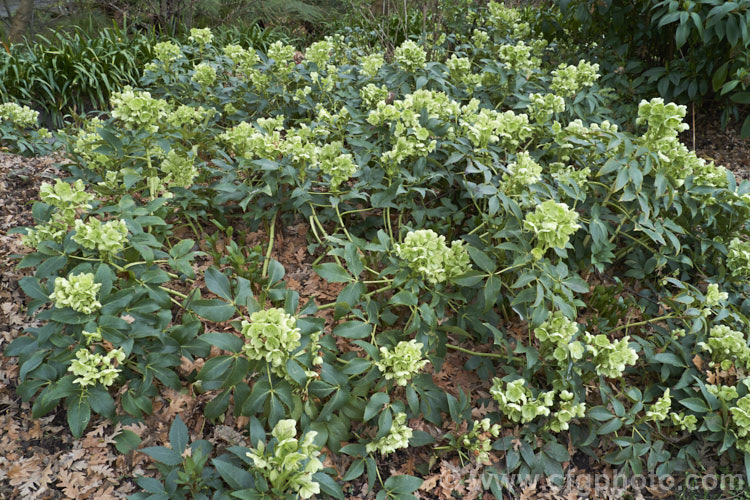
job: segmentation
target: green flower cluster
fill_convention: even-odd
[[[210,28],[190,28],[190,34],[188,38],[189,41],[197,44],[202,47],[213,42],[214,36]]]
[[[100,147],[102,138],[98,132],[103,123],[99,118],[93,118],[85,122],[76,135],[76,141],[73,147],[74,153],[80,157],[83,161],[85,168],[95,170],[99,169],[108,170],[114,165],[113,159],[109,156],[95,151]]]
[[[722,370],[727,370],[738,362],[739,366],[750,370],[750,347],[748,347],[746,338],[742,332],[733,330],[728,326],[724,325],[715,325],[710,329],[708,343],[700,342],[696,345],[711,354],[711,366],[719,365]]]
[[[157,132],[159,128],[159,124],[163,122],[169,109],[169,105],[165,100],[152,98],[150,92],[144,91],[135,91],[129,86],[125,86],[122,91],[113,93],[111,98],[112,116],[120,120],[125,123],[127,127],[135,129],[145,129],[153,132]]]
[[[729,243],[726,261],[726,265],[733,277],[737,278],[750,276],[750,242],[744,241],[734,237]]]
[[[343,143],[336,141],[325,145],[319,149],[316,155],[319,168],[324,173],[330,176],[330,185],[332,190],[337,190],[340,185],[354,175],[357,171],[357,164],[355,163],[351,154],[342,154],[343,148]]]
[[[649,101],[643,100],[639,103],[638,112],[637,125],[647,125],[647,130],[643,137],[648,144],[657,146],[664,139],[676,138],[680,132],[687,130],[689,126],[683,122],[686,112],[686,106],[669,103],[666,104],[662,98],[654,98]]]
[[[553,178],[561,183],[569,184],[574,183],[580,187],[585,187],[591,174],[591,170],[589,166],[582,169],[577,169],[570,165],[566,165],[561,162],[554,162],[548,165],[549,170]]]
[[[706,384],[707,391],[722,401],[727,402],[733,401],[739,397],[739,395],[735,386],[718,385],[710,384]]]
[[[748,436],[750,433],[750,394],[738,399],[735,407],[730,408],[732,419],[737,427],[736,436],[739,438],[737,444],[738,449],[750,454],[750,439]]]
[[[409,380],[423,368],[429,362],[422,355],[423,344],[413,339],[409,341],[400,341],[396,346],[391,349],[384,347],[380,347],[380,360],[374,363],[377,368],[385,375],[386,380],[390,380],[395,379],[397,385],[402,386],[406,386]]]
[[[278,307],[252,313],[250,322],[242,321],[241,331],[246,340],[242,351],[250,360],[263,360],[267,362],[272,372],[281,378],[287,378],[286,365],[287,360],[292,359],[292,352],[301,345],[300,340],[301,336],[300,329],[296,327],[296,319]]]
[[[58,178],[54,185],[47,183],[43,183],[40,188],[40,197],[41,201],[56,208],[63,213],[66,220],[71,221],[75,216],[75,211],[79,209],[91,209],[89,202],[94,199],[94,195],[86,192],[84,183],[81,179],[77,180],[73,183],[68,183]]]
[[[15,103],[10,102],[6,103],[0,104],[0,120],[12,123],[14,126],[21,128],[33,127],[37,125],[37,122],[39,113],[26,106],[21,106]]]
[[[498,59],[513,71],[529,74],[535,69],[539,68],[541,61],[538,57],[533,56],[533,48],[521,41],[514,45],[506,44],[500,46],[498,50]]]
[[[536,123],[542,124],[547,122],[553,114],[563,112],[565,109],[565,99],[555,94],[546,94],[544,95],[533,93],[528,96],[531,102],[529,109],[529,113]]]
[[[410,268],[427,279],[430,283],[435,284],[450,281],[454,278],[470,270],[470,261],[468,253],[462,241],[452,241],[450,248],[446,245],[444,236],[440,235],[429,229],[409,232],[406,236],[403,243],[395,245],[395,251],[399,258],[407,262]]]
[[[406,425],[406,413],[398,413],[393,418],[391,428],[385,436],[366,444],[366,452],[369,453],[379,451],[383,457],[397,450],[397,449],[408,448],[409,444],[409,440],[412,436],[413,430]]]
[[[556,69],[551,72],[553,76],[550,88],[553,93],[565,97],[570,97],[575,96],[582,88],[592,86],[600,76],[598,73],[599,65],[595,63],[591,64],[584,60],[580,60],[577,66],[562,64]]]
[[[719,306],[720,304],[728,299],[728,292],[719,292],[719,284],[713,283],[708,285],[707,290],[705,294],[704,306],[709,308]]]
[[[55,278],[54,285],[54,290],[50,297],[55,304],[55,308],[60,308],[69,307],[75,311],[88,315],[93,313],[101,308],[101,303],[95,298],[102,285],[95,282],[95,277],[93,273],[79,273],[81,274],[71,275],[68,279],[61,277]]]
[[[421,114],[426,111],[429,118],[437,118],[448,121],[461,114],[461,108],[459,104],[448,97],[445,93],[421,89],[400,100],[395,101],[391,104],[381,101],[377,103],[377,107],[368,114],[367,122],[375,126],[394,122],[393,135],[396,140],[392,150],[384,153],[382,158],[386,163],[390,162],[394,167],[408,158],[419,156],[425,157],[436,148],[437,144],[430,131],[421,125]]]
[[[211,86],[215,83],[217,76],[217,72],[215,68],[209,64],[205,63],[201,63],[194,66],[194,72],[191,78],[191,80],[199,84],[201,87],[206,88]]]
[[[459,57],[454,53],[445,63],[449,70],[451,79],[454,83],[466,85],[468,91],[472,92],[475,87],[481,86],[482,78],[482,74],[472,74],[472,64],[470,59],[466,57]]]
[[[305,175],[305,169],[310,165],[319,168],[321,172],[330,176],[330,185],[333,190],[338,189],[341,184],[357,173],[358,167],[351,154],[344,152],[342,141],[331,141],[320,147],[313,141],[316,135],[325,137],[331,132],[323,126],[313,129],[303,126],[286,130],[282,137],[284,116],[268,119],[259,119],[257,123],[260,130],[245,122],[240,123],[220,136],[221,140],[228,144],[237,155],[250,158],[255,157],[277,160],[282,156],[288,156],[296,166],[300,168],[300,174]]]
[[[168,176],[163,180],[170,185],[184,188],[188,188],[193,185],[195,179],[199,174],[199,170],[195,167],[193,158],[179,153],[173,149],[168,152],[165,158],[160,165],[160,169]]]
[[[107,253],[114,254],[122,250],[127,239],[128,229],[126,223],[122,220],[113,220],[103,224],[100,219],[90,217],[86,223],[79,219],[75,221],[75,229],[76,233],[73,237],[73,240],[84,248],[91,250],[97,250],[101,253]]]
[[[540,342],[544,350],[551,351],[553,358],[557,361],[559,366],[567,366],[569,359],[575,362],[583,358],[585,351],[585,347],[583,343],[578,340],[574,340],[577,335],[579,330],[578,323],[570,320],[557,310],[554,314],[538,327],[534,329],[534,334]]]
[[[511,194],[519,194],[525,191],[531,185],[539,181],[543,170],[541,165],[534,161],[528,152],[519,152],[516,156],[516,161],[507,165],[507,173],[503,173],[502,180],[503,187],[505,192]]]
[[[672,412],[674,413],[670,413],[670,417],[672,424],[678,428],[683,431],[692,432],[697,429],[697,417],[694,415],[687,415],[683,412],[677,413]]]
[[[605,334],[592,335],[587,332],[584,335],[584,341],[588,352],[592,354],[596,372],[599,375],[611,378],[620,378],[627,365],[634,365],[638,359],[637,352],[628,346],[630,336],[626,336],[619,340],[612,342]]]
[[[314,430],[306,433],[301,441],[296,438],[296,421],[291,419],[283,419],[278,422],[272,431],[272,435],[276,440],[273,450],[267,449],[262,441],[258,442],[257,448],[247,452],[246,456],[252,460],[257,471],[261,473],[274,491],[281,494],[293,493],[302,498],[306,499],[320,493],[319,484],[313,480],[313,474],[322,469],[323,465],[319,458],[320,448],[313,443],[317,434]]]
[[[499,424],[492,425],[489,418],[485,418],[480,421],[474,421],[472,429],[461,437],[460,444],[473,456],[477,463],[482,463],[487,464],[489,461],[489,455],[492,445],[492,438],[496,438],[500,435],[501,427]]]
[[[498,404],[498,410],[513,422],[527,423],[531,422],[540,416],[549,416],[551,408],[554,402],[554,391],[541,392],[535,399],[530,389],[526,387],[524,379],[518,379],[512,382],[506,384],[499,378],[494,378],[492,387],[490,389],[491,394]]]
[[[76,358],[68,368],[68,370],[78,377],[73,381],[83,387],[95,385],[99,383],[106,387],[112,385],[120,372],[120,369],[116,368],[115,362],[120,364],[124,362],[126,355],[121,349],[114,349],[110,351],[105,355],[90,352],[87,348],[76,351]]]
[[[669,411],[671,407],[671,399],[669,387],[664,393],[646,412],[646,421],[663,421],[667,419],[669,415]]]
[[[383,54],[379,53],[374,53],[360,58],[359,63],[360,69],[360,73],[370,78],[374,78],[377,74],[380,68],[384,65],[385,61]]]
[[[517,114],[510,110],[503,112],[483,108],[478,112],[470,113],[468,108],[464,108],[464,117],[461,122],[465,134],[476,148],[485,148],[489,144],[500,142],[509,152],[514,152],[521,143],[529,139],[533,132],[526,114]],[[472,101],[470,105],[478,101]]]
[[[535,233],[537,240],[537,246],[531,251],[535,258],[539,260],[547,249],[552,248],[564,249],[568,242],[570,237],[581,226],[577,224],[578,213],[571,209],[564,203],[558,203],[553,200],[547,200],[538,205],[533,213],[527,214],[524,220],[524,229]]]
[[[507,7],[502,3],[492,1],[488,3],[489,19],[489,23],[498,34],[518,39],[527,39],[531,37],[532,31],[529,23],[521,20],[521,14],[519,10]]]
[[[281,134],[283,127],[283,116],[278,116],[273,122],[273,129],[264,133],[260,131],[247,122],[242,122],[220,135],[220,139],[229,145],[234,153],[238,156],[276,159],[281,154],[284,140]],[[257,123],[262,127],[260,119]]]
[[[695,184],[719,187],[725,187],[728,182],[726,178],[726,169],[698,157],[683,144],[679,141],[678,134],[688,129],[688,125],[683,122],[686,112],[686,106],[672,103],[665,103],[662,98],[654,98],[649,101],[643,100],[639,103],[638,117],[636,123],[640,125],[646,125],[647,129],[642,137],[645,144],[653,151],[657,152],[661,167],[666,174],[673,179],[677,186],[682,186],[687,177],[692,176]]]
[[[586,406],[585,402],[577,403],[574,402],[574,395],[568,391],[564,390],[559,393],[559,409],[551,415],[550,419],[546,426],[554,432],[560,432],[568,430],[570,421],[575,418],[583,418],[585,415]]]
[[[38,225],[32,229],[28,229],[22,240],[23,244],[35,248],[43,241],[52,241],[61,242],[75,221],[77,211],[91,209],[89,202],[95,199],[93,195],[85,192],[85,185],[81,179],[72,184],[57,179],[54,185],[44,182],[40,188],[40,200],[55,209],[49,222]]]
[[[367,107],[371,109],[379,102],[384,101],[387,99],[389,92],[385,85],[377,86],[374,84],[370,83],[360,88],[360,96]]]
[[[179,105],[177,108],[167,113],[165,120],[169,125],[175,128],[182,128],[184,127],[191,128],[196,124],[204,121],[213,111],[207,109],[202,107],[193,107],[186,105]]]
[[[394,50],[394,59],[401,68],[409,72],[413,72],[425,67],[426,61],[426,53],[422,47],[412,40],[407,40]]]
[[[268,83],[268,77],[265,71],[253,67],[260,62],[260,58],[254,49],[250,48],[246,49],[238,45],[230,44],[223,48],[225,56],[229,58],[235,66],[234,74],[249,79],[254,85],[260,89],[264,89]]]
[[[280,77],[286,77],[292,70],[295,64],[294,59],[294,55],[296,51],[295,47],[291,45],[287,45],[280,41],[277,41],[270,45],[267,51],[268,58],[273,61],[272,72]]]
[[[310,62],[314,63],[319,69],[325,68],[334,50],[334,44],[329,40],[321,40],[310,45],[305,52],[305,59]]]
[[[170,41],[165,41],[154,44],[154,56],[166,67],[168,67],[182,55],[180,46]]]
[[[251,48],[246,49],[239,45],[233,44],[228,44],[223,49],[224,55],[230,59],[237,67],[241,72],[246,73],[252,69],[260,60],[259,56],[255,50]]]

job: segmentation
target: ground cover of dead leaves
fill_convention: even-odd
[[[194,395],[186,388],[182,391],[165,389],[154,402],[154,412],[141,423],[124,427],[93,415],[87,434],[76,440],[68,431],[64,411],[60,408],[42,419],[31,419],[30,403],[23,403],[15,392],[18,375],[16,359],[0,356],[0,499],[103,499],[123,498],[136,491],[134,477],[141,475],[157,477],[149,457],[137,451],[124,455],[115,450],[115,437],[126,428],[136,433],[142,440],[141,446],[162,446],[168,443],[168,429],[177,414],[188,426],[192,440],[206,439],[214,443],[218,455],[226,446],[245,445],[247,418],[234,418],[230,407],[223,422],[216,424],[204,421],[202,410],[214,393]],[[59,158],[29,158],[0,154],[0,347],[0,352],[34,322],[25,313],[25,298],[17,281],[29,272],[14,269],[19,255],[29,251],[20,244],[20,235],[7,233],[11,228],[32,225],[31,204],[37,199],[40,183],[64,175],[56,166]],[[421,447],[392,455],[378,465],[382,475],[406,474],[424,477],[424,483],[416,493],[420,498],[439,499],[463,498],[468,500],[493,498],[482,479],[489,470],[503,470],[504,452],[491,452],[492,465],[461,463],[456,456]],[[312,297],[320,304],[334,301],[340,290],[340,284],[327,283],[311,271],[312,258],[307,252],[307,224],[301,223],[277,231],[273,256],[288,270],[285,279],[288,287],[299,292],[303,302]],[[533,499],[622,498],[626,491],[615,488],[596,488],[590,481],[592,473],[615,475],[615,471],[568,446],[572,461],[563,464],[567,482],[561,488],[541,481],[508,489],[506,498]],[[750,143],[739,139],[735,130],[722,131],[712,124],[700,130],[695,146],[700,154],[732,168],[741,179],[750,173]],[[468,357],[452,350],[434,379],[436,384],[447,392],[457,396],[459,387],[474,398],[490,398],[489,382],[480,380],[474,372],[463,368]],[[457,428],[446,414],[443,429],[415,418],[408,425],[438,437]],[[375,496],[359,479],[344,486],[346,498],[365,500]],[[332,456],[329,452],[326,464],[344,475],[351,461],[344,455]],[[667,498],[670,492],[647,488],[629,491],[633,498]],[[267,234],[259,231],[245,234],[245,245],[267,244]],[[201,367],[205,360],[185,361],[180,368],[184,375]],[[474,403],[473,417],[478,420],[495,408]],[[528,339],[525,324],[508,330]],[[205,259],[198,264],[200,271],[210,266],[211,262]],[[343,350],[352,349],[343,338],[338,345]],[[517,429],[505,429],[506,434],[519,435]],[[488,346],[474,345],[473,350],[487,350]],[[201,239],[200,244],[205,251],[209,244]],[[691,135],[682,139],[691,146]]]

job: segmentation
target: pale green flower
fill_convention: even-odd
[[[533,213],[527,214],[524,220],[524,229],[535,233],[537,240],[537,246],[533,251],[535,258],[540,258],[547,249],[552,248],[564,249],[571,236],[581,226],[577,223],[578,213],[571,209],[564,203],[558,203],[553,200],[547,200],[538,205]]]
[[[512,421],[525,424],[530,422],[541,416],[550,416],[550,408],[554,402],[554,391],[542,392],[535,398],[529,388],[525,387],[525,382],[522,378],[505,384],[500,378],[494,378],[490,393],[498,404],[498,410],[505,416]]]
[[[315,63],[318,68],[324,68],[329,60],[334,49],[333,43],[328,40],[321,40],[310,45],[305,52],[305,60]]]
[[[372,78],[376,75],[385,62],[383,54],[379,53],[375,53],[362,57],[359,62],[360,66],[360,73]]]
[[[739,367],[750,369],[750,347],[748,347],[746,338],[742,332],[733,330],[728,326],[724,325],[715,325],[710,329],[708,343],[699,342],[697,346],[710,353],[712,359],[711,364],[720,366],[722,370],[727,370],[733,366],[735,362],[739,362]]]
[[[319,458],[320,450],[313,442],[317,434],[314,430],[307,432],[301,441],[296,438],[296,420],[286,419],[278,422],[272,431],[272,436],[277,440],[272,454],[265,446],[261,440],[256,448],[252,449],[245,455],[252,460],[255,468],[266,480],[273,489],[288,493],[295,493],[305,499],[320,493],[319,484],[312,479],[313,474],[322,469],[323,465]]]
[[[98,219],[90,217],[85,224],[79,219],[75,221],[75,229],[76,233],[73,237],[73,240],[84,248],[91,250],[97,250],[101,253],[109,253],[113,254],[122,250],[127,239],[128,230],[126,223],[122,220],[116,220],[110,221],[104,224]]]
[[[163,121],[169,110],[169,105],[165,100],[152,98],[150,92],[144,91],[135,91],[129,86],[125,86],[121,92],[113,92],[110,102],[112,109],[112,116],[124,122],[129,128],[146,129],[152,132],[158,131],[160,125]]]
[[[531,138],[533,132],[526,114],[517,114],[510,110],[503,112],[483,108],[477,112],[473,105],[463,109],[463,118],[461,122],[465,134],[476,148],[486,148],[489,144],[500,143],[510,152],[514,152],[521,144]],[[470,105],[476,102],[472,101]]]
[[[387,100],[389,92],[385,85],[377,86],[375,84],[369,83],[360,89],[360,96],[367,107],[369,109],[373,108],[376,103]]]
[[[81,333],[86,340],[86,345],[90,345],[91,343],[103,341],[102,340],[101,328],[97,328],[94,332],[89,332],[85,330]]]
[[[85,185],[81,179],[79,179],[73,183],[68,183],[58,178],[54,185],[44,182],[40,188],[40,200],[61,210],[91,209],[89,202],[94,199],[94,195],[90,193],[85,192]]]
[[[582,88],[592,86],[599,78],[599,65],[595,63],[591,64],[586,61],[580,60],[577,66],[562,64],[556,69],[551,72],[553,76],[550,89],[553,93],[563,97],[570,97],[575,96]]]
[[[366,452],[370,453],[378,451],[384,456],[394,452],[398,449],[408,448],[409,444],[409,440],[413,434],[413,430],[406,425],[406,413],[398,413],[393,418],[391,429],[388,434],[376,440],[366,444]]]
[[[75,311],[88,315],[93,313],[101,308],[101,304],[96,298],[97,293],[101,287],[101,283],[96,283],[94,273],[82,273],[75,275],[71,275],[68,279],[61,277],[55,278],[53,293],[49,297],[55,303],[55,308],[60,308],[69,307]]]
[[[706,384],[706,388],[708,392],[715,396],[719,399],[725,402],[729,402],[740,397],[735,386],[717,385],[710,384]]]
[[[656,144],[659,140],[676,137],[681,132],[686,130],[690,127],[683,122],[687,109],[685,105],[679,105],[672,103],[665,103],[662,98],[654,98],[649,101],[643,100],[639,103],[638,112],[637,125],[646,124],[648,128],[643,138],[650,144]]]
[[[750,276],[750,242],[745,241],[738,238],[733,238],[729,243],[726,261],[726,266],[730,271],[732,276],[736,278]]]
[[[6,103],[0,104],[0,121],[9,122],[20,128],[36,127],[39,114],[38,112],[33,110],[27,106],[23,106],[10,102]]]
[[[637,353],[633,349],[629,347],[629,336],[626,336],[619,340],[612,342],[605,334],[599,334],[595,336],[585,332],[584,337],[587,351],[592,354],[596,372],[599,375],[611,378],[620,378],[627,365],[634,365],[638,359]]]
[[[708,285],[707,290],[705,296],[705,307],[714,307],[718,306],[722,302],[728,299],[728,292],[719,292],[719,288],[718,284],[713,283]]]
[[[499,46],[498,53],[498,59],[512,70],[528,74],[540,66],[541,62],[539,58],[532,55],[532,47],[527,45],[522,40],[514,45],[507,44]]]
[[[507,165],[507,173],[503,173],[502,180],[505,191],[512,194],[519,194],[526,190],[531,185],[541,180],[542,166],[533,160],[528,152],[519,152],[516,156],[516,161]]]
[[[286,361],[292,358],[292,352],[301,345],[300,340],[301,336],[300,329],[296,327],[296,319],[278,307],[253,313],[250,318],[251,322],[243,321],[241,331],[246,340],[242,350],[250,360],[263,360],[267,362],[272,372],[282,378],[287,378]]]
[[[191,79],[197,83],[202,87],[208,87],[212,86],[215,82],[217,77],[217,72],[215,68],[209,64],[205,63],[200,63],[194,67],[194,73]]]
[[[440,235],[429,229],[409,232],[404,239],[404,243],[395,245],[395,252],[402,260],[406,261],[411,269],[425,277],[430,283],[435,284],[450,281],[454,278],[470,270],[470,259],[462,241],[452,241],[450,248],[446,245],[444,236]]]
[[[380,347],[380,360],[374,363],[385,376],[386,380],[391,380],[395,379],[397,385],[406,386],[409,380],[421,370],[428,362],[422,355],[423,344],[413,339],[407,342],[401,340],[396,346],[391,349],[384,347]]]
[[[537,123],[546,123],[553,114],[563,112],[565,109],[565,100],[560,96],[553,94],[547,94],[543,95],[533,93],[528,96],[531,102],[529,115],[530,114]]]
[[[697,417],[694,415],[686,415],[683,411],[678,414],[673,412],[669,415],[674,426],[678,427],[681,431],[694,432],[697,428]]]
[[[750,439],[747,438],[750,433],[750,394],[738,400],[735,407],[730,408],[733,422],[737,427],[736,436],[739,438],[737,444],[737,448],[745,452],[750,452]]]
[[[576,403],[572,400],[573,395],[563,390],[560,394],[560,400],[559,409],[551,415],[547,427],[554,432],[558,432],[567,431],[571,420],[575,418],[583,418],[585,415],[586,406],[585,402]]]
[[[394,53],[394,59],[402,69],[411,72],[424,68],[426,63],[426,53],[422,47],[412,40],[406,40],[398,47],[396,49]]]
[[[177,60],[182,54],[180,46],[170,41],[165,41],[154,44],[154,53],[157,59],[162,62],[165,66],[169,66],[173,62]]]
[[[214,38],[214,36],[210,28],[190,28],[190,35],[188,40],[197,44],[202,47],[212,42]]]
[[[669,387],[664,393],[646,412],[646,421],[663,421],[667,419],[669,415],[669,411],[671,407],[671,399]]]
[[[85,186],[82,180],[77,180],[74,184],[67,183],[58,178],[54,185],[44,182],[40,188],[40,200],[54,208],[51,220],[28,230],[22,239],[22,244],[35,248],[43,241],[49,241],[62,242],[76,219],[77,211],[91,209],[89,202],[95,198],[92,194],[85,192]]]
[[[193,107],[185,105],[181,105],[167,114],[165,119],[168,124],[176,128],[181,128],[185,127],[190,128],[203,121],[213,112],[202,107]]]
[[[330,185],[332,190],[337,190],[341,184],[356,174],[358,168],[351,154],[343,153],[343,144],[337,141],[325,145],[318,151],[317,160],[321,171],[330,177]]]
[[[461,437],[459,442],[470,454],[475,459],[477,463],[483,463],[485,464],[489,462],[489,455],[492,445],[492,438],[498,438],[502,427],[498,424],[491,424],[490,418],[485,418],[480,421],[474,421],[472,429]]]
[[[579,341],[574,339],[578,333],[579,326],[578,323],[571,321],[560,312],[556,311],[544,322],[538,327],[534,329],[534,334],[539,340],[544,349],[551,351],[553,358],[557,361],[558,365],[567,366],[569,358],[576,362],[583,358],[584,350],[583,344]]]
[[[193,185],[195,178],[200,174],[194,164],[194,158],[189,156],[183,155],[174,150],[170,150],[166,157],[161,163],[160,168],[163,172],[167,174],[166,182],[170,185],[184,188],[188,188]]]
[[[123,363],[126,357],[125,353],[119,349],[114,349],[110,351],[105,355],[90,352],[87,348],[76,351],[76,358],[68,368],[68,370],[78,377],[73,381],[83,387],[95,385],[99,383],[107,387],[113,384],[120,371],[115,365],[115,361],[120,364]]]

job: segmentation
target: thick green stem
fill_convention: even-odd
[[[487,357],[499,359],[506,359],[505,355],[494,353],[485,353],[481,352],[473,351],[457,346],[450,344],[446,344],[446,347],[466,354],[483,357]]]
[[[275,235],[275,228],[276,214],[274,214],[271,223],[269,231],[269,241],[262,269],[262,279],[266,279],[267,275],[268,268],[270,261],[273,248]]]

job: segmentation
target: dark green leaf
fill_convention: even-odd
[[[326,263],[314,266],[315,272],[324,279],[330,282],[346,282],[353,281],[352,276],[343,267],[336,263]]]

